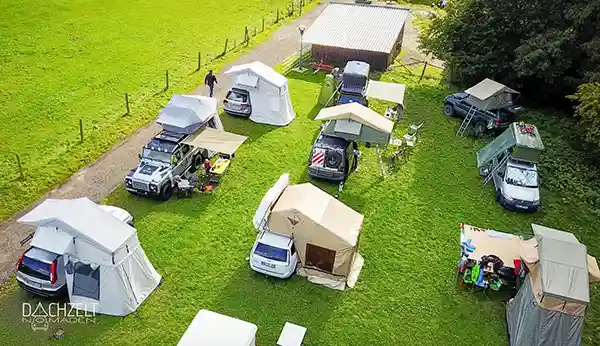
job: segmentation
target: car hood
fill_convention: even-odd
[[[154,181],[158,182],[163,175],[167,173],[167,166],[153,163],[145,163],[143,162],[137,167],[132,175],[132,178],[137,181],[150,182]]]
[[[540,200],[539,192],[539,188],[534,188],[522,187],[504,183],[503,186],[503,193],[505,196],[524,201],[535,202]]]

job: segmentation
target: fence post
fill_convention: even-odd
[[[257,30],[255,26],[254,29],[254,35],[252,36],[256,37],[257,33]]]
[[[165,84],[165,89],[164,89],[165,91],[169,89],[169,75],[168,70],[167,68],[165,75],[165,80],[166,86]]]
[[[249,36],[248,28],[246,25],[245,29],[244,40],[246,44],[247,46],[248,44],[250,39]]]
[[[237,45],[236,39],[234,39],[233,42],[233,49],[235,49]]]
[[[278,23],[279,21],[279,7],[277,10],[276,20],[275,23]]]
[[[262,28],[261,32],[264,32],[265,28],[265,19],[263,16],[262,21]]]
[[[125,97],[126,109],[126,115],[129,115],[130,114],[130,110],[128,98],[128,93],[125,93]]]
[[[228,38],[226,38],[225,45],[223,53],[224,56],[227,52],[228,42]]]
[[[83,123],[82,119],[79,119],[79,123],[80,137],[80,143],[83,143],[84,139],[83,124]]]
[[[299,16],[303,15],[302,14],[302,12],[303,0],[300,0],[299,3]]]
[[[419,84],[424,76],[425,72],[425,71],[427,67],[428,63],[426,60],[421,74],[418,82]]]
[[[197,70],[198,72],[201,68],[201,52],[198,52],[198,63]]]
[[[20,160],[20,156],[16,153],[13,154],[15,154],[18,166],[20,175],[20,178],[23,179],[24,177],[23,171],[22,169],[22,165]]]
[[[291,10],[289,16],[293,15],[294,11],[294,0],[291,0]]]

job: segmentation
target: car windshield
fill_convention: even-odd
[[[24,256],[19,266],[18,271],[30,276],[40,279],[45,280],[50,280],[50,264],[25,256]]]
[[[288,254],[288,250],[272,246],[259,242],[256,247],[254,254],[258,255],[262,257],[276,261],[287,262]]]
[[[523,187],[534,188],[538,188],[538,180],[537,171],[533,169],[512,166],[508,166],[506,173],[506,179],[505,179],[508,184]]]
[[[227,99],[233,101],[238,102],[242,102],[244,103],[248,101],[248,98],[247,94],[243,93],[240,92],[235,90],[231,90],[227,96]]]
[[[166,152],[153,150],[148,148],[144,148],[142,154],[142,158],[148,159],[151,160],[160,161],[166,163],[170,163],[171,159],[171,154]]]

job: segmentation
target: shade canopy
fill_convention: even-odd
[[[190,134],[195,132],[204,124],[213,117],[217,115],[217,100],[213,98],[196,95],[173,95],[171,100],[167,105],[160,113],[157,121],[165,130],[177,133],[186,134]]]
[[[403,106],[405,92],[406,86],[402,84],[384,82],[369,80],[365,94],[367,97],[381,100],[395,103]]]
[[[255,346],[255,337],[257,330],[257,326],[251,323],[207,310],[200,310],[194,318],[177,345],[180,346],[214,345],[241,346]]]
[[[127,242],[131,237],[135,236],[136,232],[134,228],[127,224],[119,220],[103,210],[95,203],[87,198],[69,199],[47,199],[38,206],[17,221],[21,223],[34,226],[43,226],[53,228],[57,228],[74,238],[79,237],[85,238],[88,242],[97,246],[108,253],[113,253]]]
[[[197,147],[220,153],[231,155],[236,151],[247,138],[247,137],[240,135],[214,129],[206,126],[202,131],[189,137],[184,140],[184,143]]]

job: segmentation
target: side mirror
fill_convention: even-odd
[[[142,157],[141,153],[138,153],[138,158],[141,159]]]

